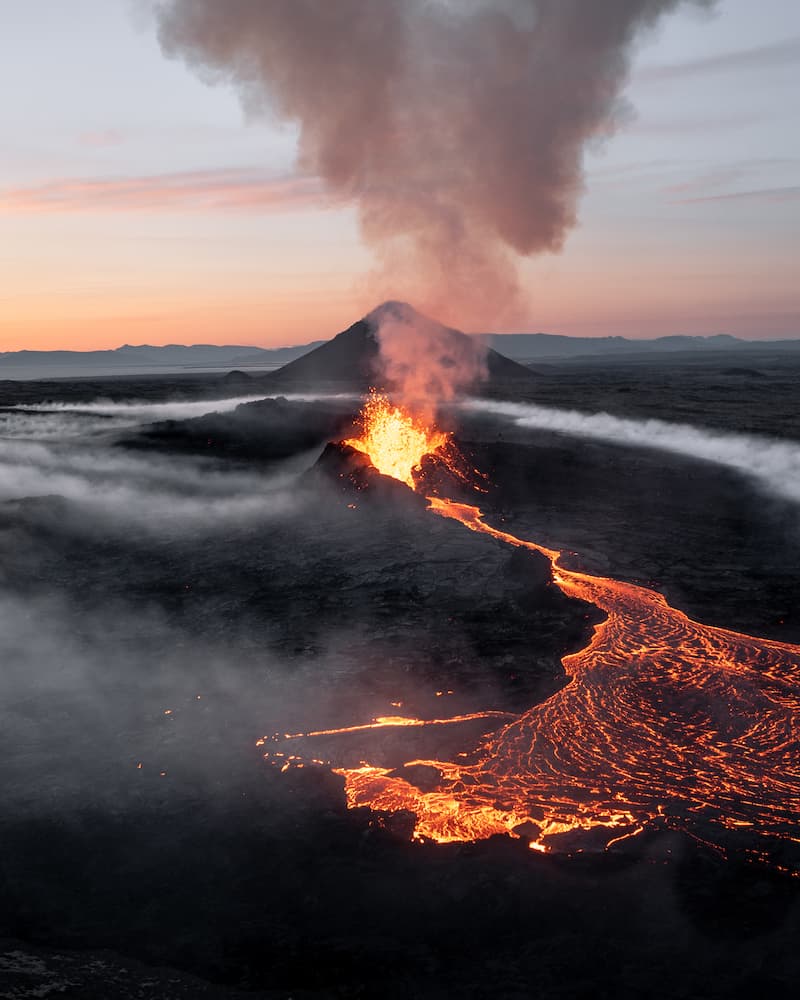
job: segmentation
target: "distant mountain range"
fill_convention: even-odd
[[[277,368],[295,361],[331,341],[318,340],[307,344],[271,349],[237,345],[127,345],[111,350],[89,351],[22,351],[0,353],[0,376],[15,377],[16,370],[34,371],[39,368],[56,368],[91,374],[96,370],[138,370],[173,368]],[[723,334],[708,336],[667,336],[649,340],[628,339],[622,336],[594,338],[535,333],[473,335],[499,354],[518,362],[556,361],[575,359],[600,360],[608,358],[644,358],[683,353],[740,352],[776,352],[800,355],[800,340],[750,341]]]
[[[598,359],[614,357],[652,356],[682,353],[708,353],[720,351],[800,352],[800,340],[751,341],[724,334],[705,336],[673,335],[648,340],[627,338],[619,336],[592,338],[537,333],[531,334],[488,334],[479,336],[488,346],[505,355],[518,361],[528,362],[585,358]]]
[[[127,345],[111,350],[87,351],[40,351],[22,350],[14,352],[0,353],[0,372],[17,367],[31,368],[40,365],[87,369],[128,367],[142,369],[149,367],[203,367],[276,366],[286,364],[325,342],[317,341],[309,344],[271,349],[231,345],[171,345],[161,346],[141,345],[137,346]]]

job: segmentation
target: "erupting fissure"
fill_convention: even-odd
[[[682,830],[722,850],[737,844],[749,857],[800,875],[800,754],[800,647],[700,624],[669,605],[661,594],[642,587],[565,568],[559,552],[487,525],[478,507],[428,496],[431,511],[508,545],[535,550],[550,559],[555,583],[565,595],[595,604],[607,614],[585,649],[562,658],[570,682],[544,702],[505,723],[490,711],[469,718],[486,718],[488,732],[466,762],[430,760],[406,762],[434,767],[440,776],[436,788],[421,791],[395,771],[362,761],[359,767],[333,767],[344,778],[348,806],[387,811],[407,810],[416,816],[415,836],[440,842],[469,841],[514,832],[539,851],[603,848],[635,835],[656,821]],[[377,469],[414,487],[413,472],[427,452],[441,447],[448,437],[422,426],[378,394],[372,394],[362,414],[363,437],[349,443],[368,453]],[[449,720],[415,720],[387,717],[364,725],[304,734],[308,738],[391,726],[444,725]],[[776,842],[794,848],[780,858]]]
[[[449,435],[429,426],[400,407],[390,402],[386,395],[372,388],[359,417],[361,434],[358,438],[348,439],[344,443],[368,455],[374,466],[380,473],[398,480],[415,489],[414,473],[419,471],[420,464],[424,456],[438,453],[449,441]]]

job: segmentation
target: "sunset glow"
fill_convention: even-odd
[[[383,298],[402,297],[467,331],[541,331],[587,336],[729,333],[758,340],[799,334],[795,273],[798,190],[794,179],[798,133],[789,120],[795,64],[783,40],[800,29],[795,5],[770,0],[767,12],[741,2],[724,4],[708,25],[681,10],[640,49],[626,93],[637,113],[603,150],[589,150],[578,224],[561,253],[533,258],[522,267],[526,299],[510,314],[489,301],[482,315],[453,301],[433,308],[398,276],[399,288],[374,278],[376,258],[361,242],[356,206],[334,200],[318,178],[297,171],[295,133],[261,120],[245,121],[232,89],[206,87],[180,65],[164,58],[153,32],[133,22],[127,5],[91,0],[79,25],[62,5],[36,0],[6,14],[0,46],[0,76],[7,92],[27,95],[24,104],[10,106],[5,127],[7,153],[0,164],[0,224],[4,244],[0,350],[113,348],[126,343],[239,343],[270,347],[330,337]],[[739,119],[731,120],[730,91],[742,93]],[[769,157],[742,159],[742,149],[769,150]],[[40,37],[43,18],[51,26],[47,38]]]

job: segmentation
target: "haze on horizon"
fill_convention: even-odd
[[[368,279],[374,260],[360,239],[355,208],[330,197],[317,178],[296,172],[297,129],[244,116],[232,88],[202,84],[182,63],[165,59],[145,6],[124,0],[25,0],[6,0],[1,7],[0,78],[13,100],[6,104],[0,165],[0,229],[3,235],[0,349],[104,349],[127,343],[207,343],[278,346],[330,337],[376,304],[377,293]],[[625,97],[637,112],[611,140],[586,154],[586,189],[562,253],[535,256],[522,265],[522,279],[532,307],[505,329],[587,336],[727,333],[756,340],[800,336],[796,265],[800,196],[796,180],[800,149],[795,91],[800,55],[800,8],[789,0],[722,0],[713,15],[682,6],[638,47]],[[449,320],[470,331],[477,327],[467,311],[449,303]]]

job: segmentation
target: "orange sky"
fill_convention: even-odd
[[[15,250],[5,262],[0,319],[0,349],[102,349],[128,343],[231,343],[278,347],[332,336],[387,297],[414,297],[369,277],[372,261],[359,243],[355,221],[349,210],[318,212],[288,206],[277,211],[232,219],[225,214],[166,211],[13,215],[0,219]],[[709,260],[708,237],[695,247],[682,245],[681,220],[655,238],[619,212],[615,234],[600,226],[575,231],[564,254],[527,261],[523,270],[530,319],[509,323],[509,329],[588,335],[660,336],[675,333],[705,334],[727,331],[741,336],[784,337],[796,334],[794,259],[787,251],[789,220],[784,241],[718,244]],[[454,303],[438,316],[471,331],[482,327]],[[324,224],[325,238],[312,236]]]
[[[227,343],[278,346],[330,337],[386,298],[407,298],[424,309],[413,288],[373,279],[377,261],[361,241],[354,208],[332,203],[315,178],[296,174],[296,134],[291,128],[245,118],[232,90],[202,85],[183,65],[164,59],[151,26],[135,25],[122,0],[83,0],[93,17],[77,21],[66,5],[31,0],[5,15],[0,42],[0,85],[6,95],[25,95],[4,103],[4,149],[0,164],[0,350],[113,348],[124,343]],[[525,301],[517,316],[504,316],[501,303],[486,302],[485,317],[470,315],[456,302],[447,302],[437,317],[470,331],[501,330],[640,337],[726,332],[752,338],[800,336],[797,260],[800,255],[800,137],[796,85],[800,46],[800,6],[786,0],[726,0],[717,17],[701,21],[683,9],[639,50],[627,95],[636,113],[610,143],[586,153],[587,186],[579,207],[579,222],[561,254],[524,261],[521,270]]]

